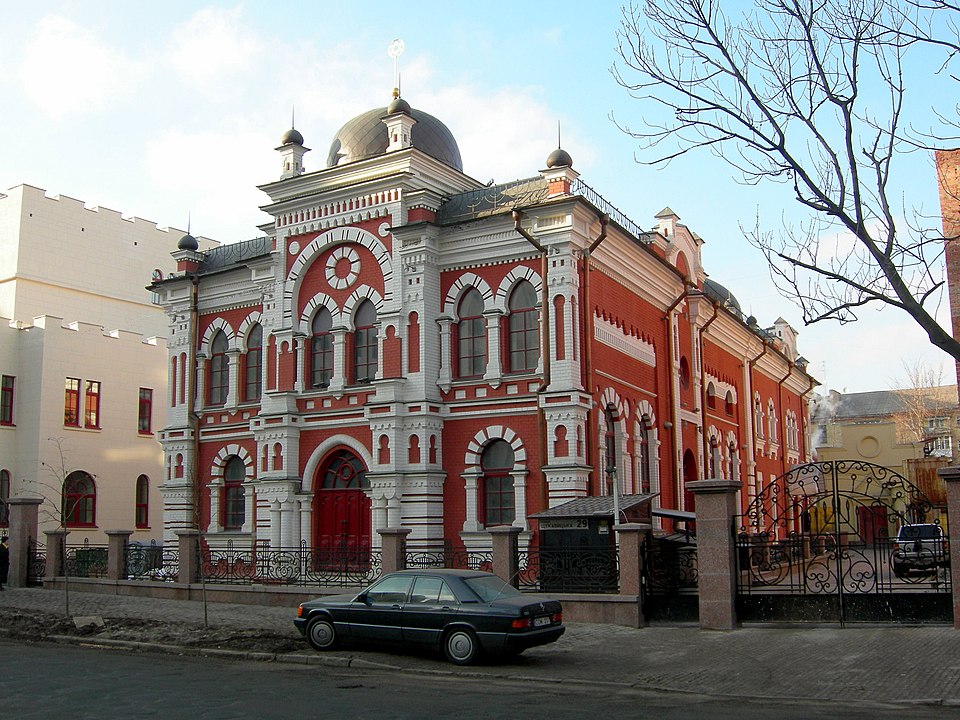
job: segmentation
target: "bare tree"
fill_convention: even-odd
[[[749,241],[764,253],[779,291],[800,305],[806,325],[826,320],[853,322],[863,306],[889,305],[909,314],[937,348],[960,360],[960,343],[934,319],[943,284],[943,236],[937,219],[898,207],[898,174],[907,153],[948,147],[957,142],[954,103],[944,110],[933,109],[923,118],[932,128],[923,130],[907,115],[946,99],[909,92],[918,75],[942,77],[958,50],[957,4],[938,0],[756,0],[748,12],[727,15],[729,0],[646,0],[624,7],[618,38],[619,60],[612,69],[618,82],[644,103],[642,127],[619,126],[640,142],[639,162],[664,163],[690,152],[709,151],[729,162],[744,183],[778,182],[788,185],[796,201],[810,211],[807,221],[771,232],[757,224],[744,230]]]
[[[950,432],[949,422],[957,404],[956,386],[944,386],[942,368],[929,365],[920,361],[909,363],[905,362],[903,366],[905,377],[892,382],[891,386],[901,403],[903,409],[893,416],[897,431],[898,441],[921,447],[931,436],[931,421],[935,418],[948,418],[943,429],[946,433]]]
[[[48,440],[56,446],[56,452],[52,463],[41,462],[48,475],[48,481],[34,480],[38,492],[43,499],[41,506],[41,514],[49,521],[55,522],[59,530],[65,531],[69,520],[77,511],[84,500],[82,497],[69,498],[66,493],[67,480],[71,473],[68,468],[63,438],[52,438]],[[63,562],[64,592],[64,614],[70,616],[69,585],[69,566],[65,545],[61,550],[60,556]]]

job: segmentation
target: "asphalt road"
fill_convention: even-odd
[[[960,717],[960,708],[790,700],[744,700],[573,684],[559,684],[489,677],[472,678],[291,665],[272,663],[119,652],[89,647],[0,641],[0,707],[4,716],[25,720],[129,718],[170,720],[327,717],[342,720],[452,718],[463,720],[543,718],[581,720],[601,714],[617,717],[670,719],[707,717],[719,720],[742,720],[776,717],[780,720],[816,720],[822,718],[931,718]]]

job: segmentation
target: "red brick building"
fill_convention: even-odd
[[[684,482],[707,476],[741,480],[743,507],[763,484],[809,458],[806,399],[815,384],[797,353],[795,331],[782,319],[763,330],[722,286],[708,279],[700,260],[703,241],[668,208],[656,215],[654,228],[644,231],[581,181],[569,155],[558,147],[533,178],[499,185],[483,185],[464,173],[456,140],[440,121],[399,99],[349,121],[334,138],[324,169],[304,171],[305,140],[292,128],[279,145],[281,179],[261,186],[268,197],[264,237],[202,253],[188,234],[174,253],[178,271],[150,287],[159,294],[171,323],[168,422],[165,431],[165,537],[200,522],[209,543],[308,545],[336,552],[378,546],[378,528],[409,527],[412,548],[489,548],[488,526],[510,524],[522,528],[521,543],[536,541],[538,512],[582,496],[654,494],[654,508],[692,510]]]

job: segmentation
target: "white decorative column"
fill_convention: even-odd
[[[484,378],[493,387],[499,387],[502,377],[500,338],[500,322],[502,315],[501,310],[484,311],[484,316],[486,320],[487,360]]]
[[[441,316],[436,319],[440,329],[440,365],[437,383],[444,391],[448,391],[451,385],[452,378],[451,331],[452,318],[448,316]]]
[[[239,395],[238,390],[241,380],[239,370],[240,362],[239,364],[240,350],[236,349],[231,349],[226,352],[226,356],[228,361],[228,382],[226,402],[226,407],[236,407]]]
[[[521,527],[524,531],[529,530],[526,505],[526,471],[517,471],[510,473],[513,478],[516,516],[513,525],[517,527]]]
[[[478,500],[477,495],[478,481],[481,472],[479,468],[475,468],[463,473],[461,476],[465,482],[466,501],[465,506],[465,519],[463,527],[463,532],[477,532],[484,529],[478,519]]]
[[[295,511],[295,501],[291,500],[286,500],[281,503],[281,526],[280,547],[287,548],[294,547],[298,544],[296,538],[299,528]]]
[[[308,378],[307,357],[305,350],[305,336],[299,335],[293,337],[297,370],[296,379],[294,385],[295,392],[302,393],[305,387],[309,386]]]
[[[196,370],[195,391],[195,398],[187,398],[188,405],[193,407],[194,412],[200,412],[204,405],[206,400],[207,359],[203,354],[198,353],[196,357],[197,366]],[[187,377],[191,371],[191,368],[187,368]]]
[[[312,545],[311,527],[312,521],[312,501],[309,499],[300,499],[300,506],[299,518],[300,528],[300,542],[306,542],[308,546]]]
[[[348,367],[346,355],[346,337],[347,329],[344,327],[336,327],[331,330],[333,341],[333,345],[334,363],[332,376],[330,380],[329,389],[338,397],[343,393],[348,372]]]
[[[279,501],[275,500],[271,502],[270,511],[270,545],[272,549],[278,549],[281,545],[281,510]]]

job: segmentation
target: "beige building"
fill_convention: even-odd
[[[22,184],[0,195],[0,500],[18,496],[41,497],[41,531],[57,528],[62,515],[72,543],[105,543],[105,530],[124,529],[134,531],[133,539],[145,542],[163,538],[162,501],[158,490],[163,478],[163,454],[156,435],[163,422],[163,402],[167,386],[166,368],[168,320],[145,287],[169,261],[169,248],[183,232],[158,228],[154,222],[126,218],[114,210],[87,207],[80,201],[63,196],[49,197],[40,189]],[[8,522],[5,503],[0,502],[0,528]],[[203,239],[207,248],[216,244]]]
[[[887,468],[902,475],[919,487],[936,503],[945,500],[942,482],[936,475],[936,469],[954,463],[954,453],[960,432],[956,385],[908,390],[889,390],[842,394],[832,390],[826,395],[814,395],[810,411],[812,439],[817,459],[821,461],[835,461],[842,460],[867,462]]]

